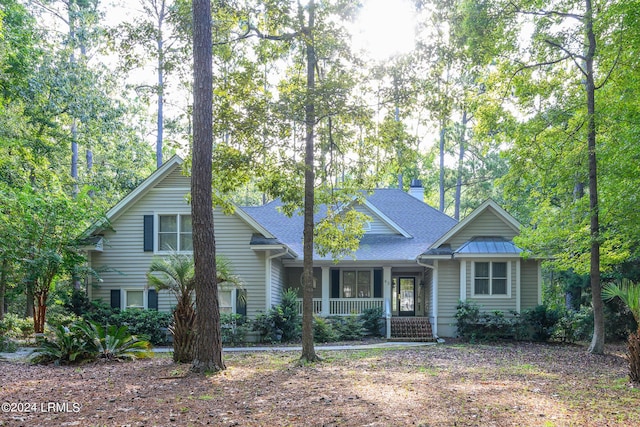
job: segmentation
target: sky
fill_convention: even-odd
[[[354,42],[356,46],[365,49],[374,61],[383,61],[399,54],[407,53],[415,48],[415,38],[416,16],[414,7],[409,0],[363,0],[363,7],[358,18],[354,35]]]

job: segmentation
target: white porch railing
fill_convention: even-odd
[[[314,298],[313,301],[313,313],[318,315],[322,313],[322,299],[320,298]],[[297,299],[298,303],[298,308],[299,314],[302,314],[302,310],[303,304],[301,297]]]
[[[361,314],[365,309],[376,308],[383,308],[384,298],[349,298],[347,299],[330,299],[330,315],[346,316],[353,314]]]
[[[383,309],[384,303],[384,298],[351,298],[345,299],[335,298],[333,299],[329,299],[329,315],[334,316],[345,316],[362,313],[365,309],[376,308]],[[314,314],[322,314],[322,298],[314,298],[313,300]],[[298,298],[298,303],[299,311],[302,315],[302,299]]]

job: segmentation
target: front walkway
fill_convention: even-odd
[[[437,344],[434,342],[377,342],[379,343],[365,344],[341,345],[316,345],[314,349],[322,351],[351,350],[401,348],[427,346]],[[241,352],[278,351],[302,351],[302,346],[281,346],[275,345],[273,346],[230,347],[224,347],[222,352]],[[34,350],[32,347],[22,347],[13,353],[0,353],[0,361],[27,362]],[[159,353],[166,353],[174,351],[172,347],[154,347],[153,351]]]

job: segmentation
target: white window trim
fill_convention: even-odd
[[[484,259],[482,260],[474,260],[471,264],[470,287],[472,297],[478,299],[510,299],[512,295],[512,281],[511,266],[512,262],[509,260],[488,260]],[[475,268],[476,262],[488,262],[490,266],[489,286],[490,290],[490,294],[475,294]],[[507,281],[506,286],[507,290],[507,294],[493,294],[493,273],[493,262],[506,262],[506,269]]]
[[[374,273],[373,269],[359,268],[345,268],[340,270],[340,299],[355,299],[362,298],[357,296],[351,297],[344,297],[344,272],[352,271],[356,272],[356,294],[358,287],[358,281],[357,283],[358,272],[369,272],[370,276],[369,291],[370,297],[361,297],[364,298],[373,298],[374,292]]]
[[[161,216],[167,216],[172,215],[177,216],[177,232],[178,238],[177,245],[179,248],[180,242],[179,240],[180,236],[180,222],[179,217],[182,216],[187,215],[191,216],[191,211],[155,211],[154,214],[154,237],[153,235],[154,243],[154,254],[166,255],[171,253],[171,251],[163,250],[159,250],[159,240],[160,242],[159,233],[160,229],[159,218]],[[175,248],[178,253],[190,254],[194,251],[181,251]]]
[[[141,309],[148,310],[148,294],[147,289],[135,288],[122,288],[121,291],[121,302],[120,306],[122,307],[121,310],[134,309]],[[128,292],[143,292],[143,307],[127,307],[127,296]]]

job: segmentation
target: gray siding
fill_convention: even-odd
[[[105,232],[104,252],[92,252],[91,257],[91,264],[94,269],[103,270],[101,274],[102,282],[92,289],[92,298],[109,302],[110,289],[143,289],[147,286],[146,273],[155,253],[143,251],[143,216],[161,213],[190,213],[190,208],[185,198],[189,177],[183,177],[177,169],[167,177],[171,182],[163,187],[164,181],[148,192],[111,223],[114,230]],[[236,215],[226,216],[216,209],[214,215],[217,253],[229,259],[235,274],[241,277],[247,292],[247,314],[252,317],[259,311],[265,311],[265,263],[264,254],[251,249],[249,245],[254,230],[245,222]],[[173,296],[166,292],[161,292],[158,299],[159,310],[168,311],[176,304]]]
[[[190,177],[183,175],[181,166],[177,168],[154,187],[160,189],[173,188],[190,188]]]
[[[455,235],[448,242],[454,250],[458,248],[463,244],[472,238],[478,236],[501,236],[510,240],[518,234],[508,225],[491,209],[488,209],[483,212]]]
[[[277,305],[281,303],[282,299],[282,294],[284,287],[284,268],[282,265],[282,261],[278,258],[274,258],[276,259],[271,260],[271,285],[272,301],[272,305]]]
[[[438,325],[438,336],[451,337],[456,336],[455,320],[456,308],[460,298],[459,271],[459,262],[455,261],[438,261]]]
[[[538,303],[539,292],[538,285],[538,261],[532,260],[522,261],[521,268],[521,291],[522,295],[521,304],[521,309],[524,310],[535,307]]]
[[[357,205],[353,208],[357,211],[363,213],[367,215],[371,218],[370,223],[370,229],[365,232],[368,234],[399,234],[391,228],[383,221],[379,217],[369,210],[366,206],[361,205]]]

